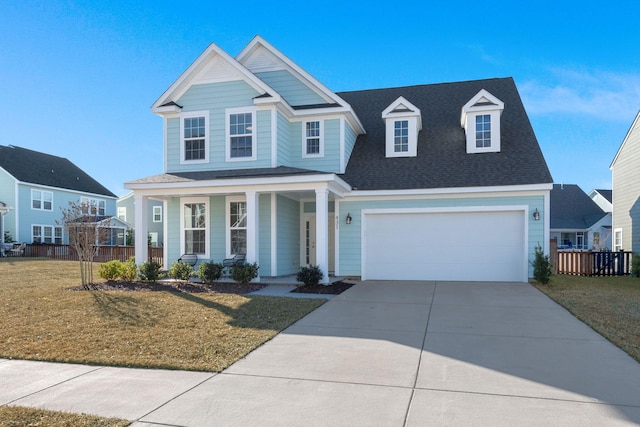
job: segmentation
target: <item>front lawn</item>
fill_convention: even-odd
[[[227,367],[273,337],[282,330],[324,303],[322,299],[300,299],[214,293],[103,291],[72,291],[67,289],[80,285],[78,262],[34,259],[2,258],[0,264],[0,358],[7,358],[132,367],[176,369],[220,372]]]
[[[551,277],[551,285],[534,285],[554,300],[566,308],[578,318],[640,362],[640,278],[627,276],[613,277],[585,277],[565,275],[557,275]]]
[[[31,408],[7,406],[0,406],[0,427],[22,427],[26,426],[33,427],[125,427],[131,424],[130,421],[112,418],[106,418],[83,414],[75,414]]]

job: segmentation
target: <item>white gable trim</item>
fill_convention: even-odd
[[[280,101],[280,96],[274,89],[258,78],[241,64],[212,42],[207,48],[151,106],[153,112],[160,115],[166,112],[176,112],[176,106],[160,107],[165,104],[178,99],[187,91],[190,86],[196,82],[239,80],[243,80],[258,92],[262,94],[269,93],[271,102]],[[234,77],[234,71],[238,74]]]
[[[622,150],[630,136],[632,132],[635,128],[640,122],[640,112],[639,110],[634,120],[618,150],[610,166],[610,170],[612,170]]]

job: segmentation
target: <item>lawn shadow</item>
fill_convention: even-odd
[[[156,324],[155,315],[151,315],[158,309],[153,307],[148,303],[141,299],[121,294],[116,294],[99,291],[89,291],[94,299],[100,315],[111,320],[116,320],[127,325],[136,326],[153,326]]]

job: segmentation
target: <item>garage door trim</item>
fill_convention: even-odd
[[[476,212],[480,213],[495,212],[517,212],[524,216],[523,239],[524,245],[522,254],[524,262],[523,261],[522,281],[528,281],[528,253],[529,241],[528,237],[529,213],[529,209],[528,205],[502,205],[498,206],[475,206],[453,207],[417,208],[386,208],[364,209],[361,212],[361,274],[362,280],[367,280],[366,262],[367,256],[367,233],[368,219],[372,216],[381,214],[386,215],[390,214],[451,213],[471,213]]]

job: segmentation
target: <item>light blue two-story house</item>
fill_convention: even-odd
[[[258,262],[261,277],[294,275],[302,265],[319,265],[325,275],[356,276],[365,279],[523,281],[532,275],[530,265],[537,243],[546,249],[549,241],[549,194],[553,182],[513,80],[505,78],[335,93],[258,35],[234,58],[212,43],[150,108],[164,120],[164,173],[124,183],[134,194],[137,206],[148,206],[147,199],[163,201],[166,225],[164,256],[166,267],[185,253],[197,253],[199,260],[220,260],[245,253],[248,262]],[[145,241],[149,224],[146,209],[136,209],[136,243]],[[136,245],[136,260],[147,260],[146,245]]]
[[[89,204],[95,206],[100,217],[107,218],[116,214],[116,196],[110,191],[66,158],[56,156],[11,145],[7,146],[0,145],[0,201],[10,207],[2,217],[5,231],[18,243],[68,244],[68,236],[64,227],[60,222],[62,218],[62,209],[69,208],[69,202]],[[108,219],[104,226],[112,229],[109,244],[115,244],[124,233],[125,225],[118,221],[113,224]]]

